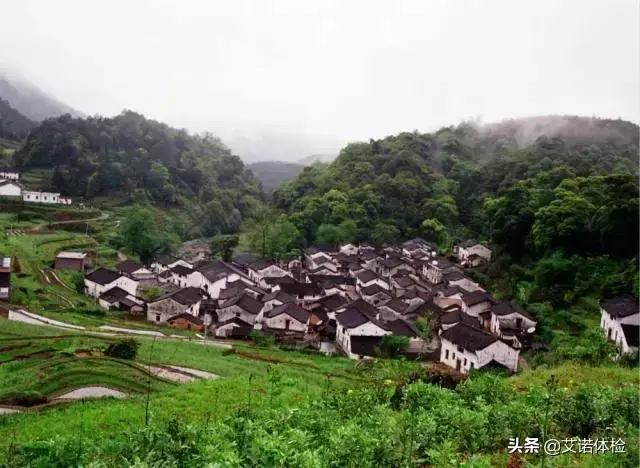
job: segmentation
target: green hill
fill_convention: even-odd
[[[304,167],[302,164],[292,163],[280,161],[266,161],[248,164],[248,168],[255,174],[262,184],[263,188],[267,191],[272,191],[279,187],[282,182],[294,179],[301,172]]]

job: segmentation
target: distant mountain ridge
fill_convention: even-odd
[[[261,182],[264,190],[269,192],[278,188],[282,182],[295,179],[305,166],[302,164],[280,161],[265,161],[263,162],[257,162],[248,164],[247,166]]]
[[[66,114],[70,114],[74,117],[84,117],[83,113],[69,106],[42,90],[25,79],[15,74],[0,70],[0,98],[6,100],[11,107],[30,119],[36,121],[41,121],[51,117],[55,117]]]

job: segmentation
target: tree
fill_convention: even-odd
[[[213,256],[217,256],[221,257],[225,261],[230,261],[233,255],[233,250],[237,247],[239,240],[239,236],[230,234],[218,234],[211,239],[210,246],[211,252]]]
[[[119,229],[119,235],[124,246],[132,253],[139,256],[140,260],[145,264],[149,264],[154,257],[169,250],[170,246],[170,240],[167,234],[160,229],[150,209],[139,205],[135,205],[128,210],[126,215],[120,224]]]
[[[379,351],[382,356],[392,358],[400,356],[407,349],[409,345],[409,338],[405,336],[391,335],[386,335],[382,337]]]

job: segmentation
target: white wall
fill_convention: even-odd
[[[463,278],[463,279],[455,281],[450,281],[448,286],[458,286],[463,289],[469,292],[472,292],[477,290],[484,291],[479,284],[474,282],[467,278]]]
[[[517,325],[518,325],[517,320],[521,318],[520,330],[526,330],[536,325],[536,322],[518,313],[514,313],[502,316],[499,317],[492,313],[491,316],[491,331],[496,334],[500,334],[500,327],[513,328],[518,328]]]
[[[486,247],[480,244],[475,245],[470,247],[465,248],[463,247],[459,247],[458,252],[458,258],[461,260],[467,259],[471,255],[475,254],[489,261],[490,261],[491,257],[492,251]]]
[[[247,312],[238,306],[234,305],[223,309],[220,309],[217,311],[218,315],[218,321],[221,322],[237,317],[247,323],[251,324],[255,323],[256,315],[251,314]]]
[[[91,297],[97,298],[104,292],[112,288],[113,287],[117,286],[117,280],[113,281],[113,282],[103,286],[103,285],[93,282],[85,278],[84,281],[86,294]]]
[[[27,191],[23,191],[23,200],[27,201],[34,202],[49,204],[57,204],[60,194],[58,193],[43,192]]]
[[[519,351],[512,348],[500,341],[495,342],[486,348],[481,350],[477,350],[475,353],[459,347],[445,339],[441,339],[441,350],[440,361],[455,369],[457,364],[458,358],[461,362],[460,372],[466,373],[470,370],[472,365],[477,369],[481,368],[488,364],[492,359],[498,362],[515,372],[518,367],[518,361]]]
[[[266,317],[264,320],[264,324],[268,327],[274,329],[283,330],[287,330],[286,325],[287,319],[289,322],[289,330],[302,332],[306,331],[306,322],[304,323],[300,322],[287,314],[283,313],[275,317],[271,318]]]
[[[623,324],[640,325],[640,314],[635,314],[618,319],[614,318],[601,307],[601,327],[609,340],[615,342],[623,354],[630,351],[629,347],[625,343],[623,331],[621,325]]]
[[[441,362],[455,369],[457,364],[457,360],[460,359],[460,372],[467,373],[472,368],[478,368],[478,358],[475,353],[462,349],[462,351],[458,350],[458,347],[451,342],[445,339],[441,339],[441,347],[440,362]]]
[[[22,193],[20,186],[13,184],[10,183],[0,186],[0,196],[12,196],[17,197],[21,196],[21,191]]]

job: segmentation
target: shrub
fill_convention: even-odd
[[[249,337],[256,346],[260,346],[265,347],[273,346],[275,343],[275,336],[264,333],[255,329],[250,332]]]
[[[381,344],[379,348],[379,354],[384,357],[394,358],[400,356],[408,348],[409,344],[409,338],[405,336],[389,335],[385,335],[382,339]]]
[[[73,272],[70,276],[70,282],[76,292],[80,294],[84,294],[84,276],[82,272]]]
[[[131,339],[126,339],[119,342],[110,344],[104,352],[105,356],[131,360],[136,358],[138,350],[139,343],[133,339],[129,338]]]
[[[149,301],[153,300],[157,298],[162,294],[162,290],[159,287],[155,286],[151,286],[153,287],[145,288],[142,293],[143,297],[145,300]]]
[[[48,398],[36,391],[24,391],[26,392],[11,393],[6,395],[2,397],[2,401],[7,404],[19,406],[30,407],[46,403]]]

